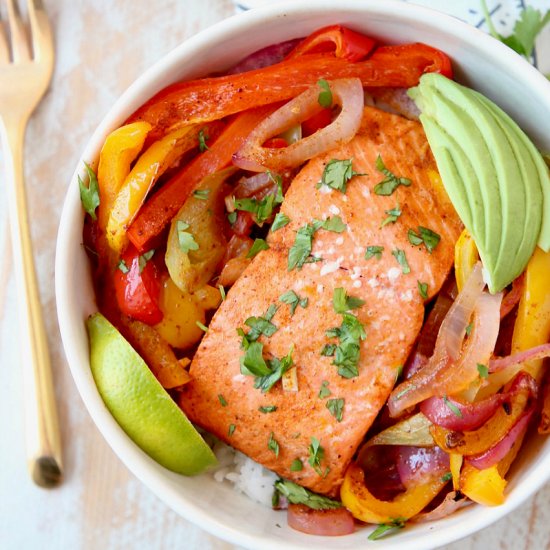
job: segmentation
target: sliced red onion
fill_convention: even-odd
[[[289,504],[287,512],[287,519],[289,527],[304,533],[321,536],[340,536],[350,534],[355,531],[355,522],[351,513],[344,507],[335,509],[315,510],[304,505],[298,504]]]
[[[449,459],[449,455],[437,446],[426,448],[422,447],[400,446],[397,452],[397,458],[396,462],[398,471],[403,485],[407,488],[425,483],[436,477],[440,477],[449,471],[450,466]]]
[[[508,398],[509,394],[508,392],[504,394],[495,394],[482,401],[474,403],[462,403],[452,398],[431,397],[420,404],[420,411],[434,424],[453,431],[468,431],[476,429],[486,422],[496,411],[501,404]],[[455,412],[459,411],[460,415]]]
[[[491,359],[488,367],[491,374],[525,362],[530,361],[538,360],[550,357],[550,343],[546,343],[508,356]]]
[[[267,148],[262,146],[268,139],[311,117],[322,108],[318,101],[318,97],[321,90],[316,84],[283,106],[261,122],[251,133],[243,145],[233,156],[233,163],[242,169],[259,172],[268,169],[278,171],[290,167],[295,167],[310,159],[351,140],[359,129],[364,105],[364,96],[361,81],[357,78],[346,78],[329,82],[334,104],[341,105],[341,111],[332,123],[314,133],[284,148]]]
[[[261,68],[272,65],[281,61],[287,56],[302,39],[294,39],[267,46],[249,55],[228,71],[226,74],[236,74]]]
[[[480,470],[486,469],[496,464],[506,456],[520,436],[526,431],[529,422],[534,412],[535,408],[534,404],[525,412],[524,412],[515,424],[506,435],[497,443],[486,451],[480,454],[467,457],[466,460],[469,464]]]
[[[438,520],[448,516],[465,506],[472,503],[460,493],[455,491],[452,491],[447,494],[442,502],[435,508],[429,512],[419,514],[410,520],[411,522],[420,523],[428,522]]]
[[[273,177],[267,172],[263,172],[252,175],[251,177],[241,178],[233,190],[232,194],[238,198],[245,198],[253,196],[255,193],[273,185]]]

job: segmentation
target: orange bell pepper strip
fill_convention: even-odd
[[[501,475],[498,469],[498,464],[483,470],[478,470],[474,467],[466,464],[462,471],[460,479],[460,491],[474,502],[488,506],[496,506],[504,503],[504,492],[507,482]]]
[[[117,194],[129,173],[131,164],[136,158],[142,149],[147,135],[152,127],[148,122],[136,122],[118,128],[108,135],[100,153],[97,176],[99,187],[100,203],[98,209],[98,224],[103,233],[106,229],[108,219]]]
[[[188,125],[172,132],[153,144],[142,154],[118,191],[108,218],[106,230],[107,241],[111,249],[116,252],[120,252],[126,242],[126,230],[142,205],[149,191],[167,169],[171,167],[186,152],[198,145],[199,125]]]
[[[356,32],[340,25],[332,25],[320,29],[314,32],[298,44],[290,53],[287,57],[294,57],[306,54],[329,52],[333,52],[336,57],[343,58],[353,62],[363,59],[372,51],[376,43],[375,40],[367,36]]]
[[[160,92],[134,113],[127,121],[132,122],[140,120],[149,122],[153,126],[152,135],[156,138],[180,126],[219,119],[252,108],[290,99],[298,95],[320,79],[332,79],[356,77],[360,78],[364,86],[378,87],[382,86],[409,87],[416,85],[423,73],[442,70],[449,74],[450,62],[443,52],[422,44],[411,44],[403,46],[389,46],[377,49],[369,59],[355,63],[326,54],[313,54],[284,60],[276,64],[248,72],[201,79],[177,83]]]
[[[197,156],[182,170],[173,177],[145,204],[128,230],[128,237],[137,249],[143,252],[147,250],[151,242],[166,226],[176,214],[197,185],[209,174],[214,173],[226,167],[231,163],[232,155],[240,146],[255,126],[272,112],[280,105],[275,105],[243,112],[229,123],[208,150]]]
[[[447,482],[439,477],[427,482],[414,486],[399,494],[391,501],[383,501],[374,497],[365,485],[364,472],[358,464],[352,462],[346,472],[340,495],[342,503],[352,514],[356,518],[364,522],[377,524],[393,522],[397,517],[404,521],[420,513],[433,499],[440,492]]]

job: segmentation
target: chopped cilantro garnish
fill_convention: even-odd
[[[234,432],[236,427],[235,424],[230,424],[228,431],[228,436],[232,436]]]
[[[323,172],[321,180],[317,185],[318,188],[322,185],[326,185],[331,188],[345,193],[347,189],[347,184],[354,176],[361,175],[365,175],[353,171],[352,164],[352,159],[343,160],[333,159],[327,163]]]
[[[392,251],[392,254],[400,265],[402,269],[402,274],[407,274],[411,272],[410,267],[407,260],[406,255],[404,251],[400,249],[396,249]]]
[[[268,405],[270,406],[260,406],[258,410],[264,414],[274,412],[276,411],[278,407],[273,405]]]
[[[120,259],[119,263],[118,263],[117,267],[123,274],[127,274],[129,271],[129,269],[127,265],[123,259]]]
[[[338,338],[339,342],[335,349],[335,355],[332,364],[337,365],[339,375],[345,378],[352,378],[358,375],[358,367],[360,352],[360,341],[366,339],[366,334],[363,326],[354,314],[348,313],[343,313],[343,320],[341,326],[326,331],[326,335],[331,338]]]
[[[202,331],[207,332],[208,332],[208,327],[206,326],[201,322],[197,320],[196,323],[196,324]]]
[[[392,194],[400,185],[407,186],[411,186],[411,180],[407,178],[397,177],[389,170],[386,167],[380,155],[378,155],[376,161],[376,169],[386,177],[382,181],[375,185],[374,190],[375,194],[379,195],[388,196]]]
[[[247,339],[243,339],[243,342],[247,342],[245,354],[240,359],[240,369],[242,374],[262,377],[271,373],[271,371],[267,365],[263,357],[263,344],[259,342],[254,342],[248,343]]]
[[[366,249],[365,255],[365,259],[367,260],[373,257],[376,257],[379,261],[381,258],[384,247],[382,246],[368,246]]]
[[[336,344],[325,344],[320,353],[322,357],[323,356],[331,357],[335,355],[336,349],[337,348]]]
[[[225,399],[222,394],[218,394],[218,399],[222,407],[226,407],[228,404],[226,400]]]
[[[247,258],[252,258],[254,257],[261,251],[269,249],[269,246],[265,240],[260,238],[256,238],[246,257]]]
[[[473,323],[471,323],[466,326],[465,331],[466,335],[469,337],[471,333],[473,327]]]
[[[327,81],[321,78],[317,83],[319,87],[323,90],[318,95],[318,104],[324,108],[331,108],[333,100],[332,95],[332,91],[331,93],[330,87]]]
[[[100,203],[99,191],[99,187],[96,175],[90,165],[84,162],[88,177],[89,182],[87,187],[82,179],[78,175],[78,179],[81,202],[85,211],[90,215],[93,220],[98,219],[95,212]]]
[[[342,422],[344,405],[345,402],[343,398],[335,398],[329,399],[326,403],[326,407],[338,422]]]
[[[398,393],[395,397],[395,399],[399,399],[401,398],[409,392],[417,388],[416,387],[414,384],[411,384],[399,392]]]
[[[324,477],[329,473],[329,468],[327,467],[324,472],[321,467],[321,463],[324,458],[324,450],[317,438],[311,436],[311,443],[308,448],[309,454],[308,463],[311,465],[318,475]]]
[[[292,247],[290,248],[288,258],[288,272],[295,268],[300,269],[307,262],[310,257],[312,246],[312,242],[313,236],[316,230],[315,226],[308,224],[297,230],[295,241]]]
[[[152,257],[154,255],[155,251],[156,250],[152,249],[139,256],[138,262],[139,268],[139,273],[142,273],[147,263]]]
[[[324,496],[316,494],[295,483],[287,480],[279,479],[274,484],[276,490],[288,500],[291,504],[303,504],[315,510],[334,509],[342,507],[341,503]]]
[[[255,342],[262,334],[270,338],[278,329],[271,321],[278,309],[278,306],[271,304],[263,316],[257,317],[252,316],[246,319],[245,323],[251,330],[247,333],[245,337],[248,342]]]
[[[291,316],[294,315],[296,309],[299,305],[303,308],[307,308],[309,300],[308,298],[301,298],[297,295],[295,291],[289,290],[280,296],[279,299],[282,302],[290,306],[290,312]]]
[[[319,398],[323,399],[331,395],[331,392],[328,386],[329,386],[329,382],[325,380],[325,381],[322,382],[318,396]]]
[[[262,224],[272,216],[274,207],[282,202],[283,199],[280,179],[276,180],[277,184],[277,191],[268,195],[259,201],[255,198],[247,198],[233,199],[235,209],[238,210],[250,212],[254,217],[257,224],[261,226]],[[274,176],[269,176],[273,179]]]
[[[293,354],[293,345],[288,354],[280,359],[275,357],[267,361],[270,371],[268,374],[257,377],[254,383],[254,387],[261,390],[264,393],[268,392],[282,377],[293,365],[292,352]]]
[[[193,235],[187,231],[191,225],[179,219],[176,224],[177,233],[179,245],[181,250],[186,254],[190,251],[194,251],[199,249],[199,245],[195,240]]]
[[[374,541],[379,539],[383,536],[389,531],[396,529],[401,529],[405,526],[406,518],[396,518],[387,523],[378,525],[378,526],[367,538]]]
[[[237,219],[237,213],[238,212],[234,211],[227,214],[227,218],[230,224],[233,225],[234,225]]]
[[[275,439],[274,437],[274,433],[272,432],[271,431],[270,436],[267,444],[267,448],[274,453],[276,457],[278,457],[280,449],[279,444]]]
[[[440,236],[436,233],[429,229],[421,226],[418,226],[419,234],[412,229],[408,229],[408,239],[411,244],[415,246],[419,246],[423,243],[430,254],[435,249],[440,241]]]
[[[274,232],[290,223],[290,218],[285,214],[281,212],[280,212],[275,215],[275,217],[271,227],[271,231]]]
[[[420,295],[423,299],[427,299],[428,295],[428,284],[417,281],[418,289],[418,291]]]
[[[199,149],[200,152],[204,152],[210,148],[206,145],[206,142],[209,138],[209,136],[205,134],[205,129],[203,128],[199,131],[198,135]]]
[[[360,307],[365,304],[365,301],[359,298],[347,295],[346,291],[342,288],[335,288],[333,296],[333,307],[336,313],[344,313],[352,309],[356,309]]]
[[[443,482],[447,482],[451,480],[452,478],[452,474],[451,472],[447,472],[441,477],[441,481]]]
[[[209,198],[210,190],[211,189],[199,189],[201,190],[197,190],[193,191],[193,197],[197,199],[203,200],[207,200]]]
[[[443,396],[443,401],[446,406],[452,411],[454,415],[460,418],[464,417],[463,416],[462,413],[456,404],[449,400],[447,396]]]
[[[222,286],[224,285],[219,284],[218,287],[221,297],[222,301],[225,301],[226,297],[226,295],[225,288]]]
[[[313,224],[317,229],[317,227],[333,232],[337,233],[341,233],[347,229],[347,225],[343,223],[342,219],[338,216],[333,216],[331,219],[330,217],[323,221],[318,220],[314,220]]]
[[[479,363],[477,363],[477,368],[480,378],[487,379],[489,374],[489,370],[487,366]]]
[[[402,211],[400,208],[399,203],[397,203],[396,207],[392,209],[388,210],[385,210],[385,212],[388,216],[383,220],[380,226],[381,228],[390,223],[395,223],[399,217],[402,213]]]
[[[290,466],[290,471],[295,472],[304,470],[303,469],[303,463],[301,459],[297,458],[293,460]]]

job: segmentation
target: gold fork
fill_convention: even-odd
[[[0,125],[7,176],[8,205],[19,309],[19,325],[24,391],[26,444],[30,471],[33,481],[42,487],[53,487],[60,482],[62,475],[61,446],[49,354],[36,278],[28,220],[24,179],[23,155],[25,130],[28,120],[47,89],[52,75],[54,59],[53,41],[49,22],[40,0],[26,0],[32,45],[31,49],[17,3],[13,0],[6,0],[10,41],[4,24],[0,19]]]

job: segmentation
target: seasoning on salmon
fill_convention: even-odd
[[[439,182],[435,164],[419,123],[367,107],[359,133],[350,143],[309,162],[290,185],[281,210],[291,221],[269,236],[270,249],[259,253],[230,291],[216,313],[190,367],[191,381],[183,390],[179,403],[191,420],[273,471],[318,493],[336,495],[346,469],[371,424],[386,401],[422,326],[425,299],[438,292],[452,265],[454,245],[461,231],[460,223]],[[296,374],[296,391],[286,391],[277,379],[266,392],[257,383],[258,376],[241,373],[244,339],[253,329],[246,319],[261,318],[269,311],[269,325],[258,323],[267,329],[247,338],[257,343],[254,350],[260,362],[273,365],[290,356],[285,365]],[[351,160],[354,175],[347,182],[344,192],[319,183],[327,165],[332,159]],[[410,180],[410,185],[399,185],[388,195],[375,194],[374,187],[388,177],[376,167],[379,156],[393,176]],[[419,237],[424,227],[440,237],[436,244],[432,237],[430,251],[424,243],[413,244],[408,237],[411,228]],[[289,254],[300,237],[302,262],[289,269]],[[292,296],[291,291],[301,300],[307,299],[307,307],[289,308],[280,296]],[[381,224],[398,203],[400,212],[394,223]],[[298,459],[303,465],[302,470],[291,467]],[[222,407],[218,395],[223,395],[227,405]],[[228,429],[236,426],[229,438]],[[326,221],[338,217],[337,223]]]

